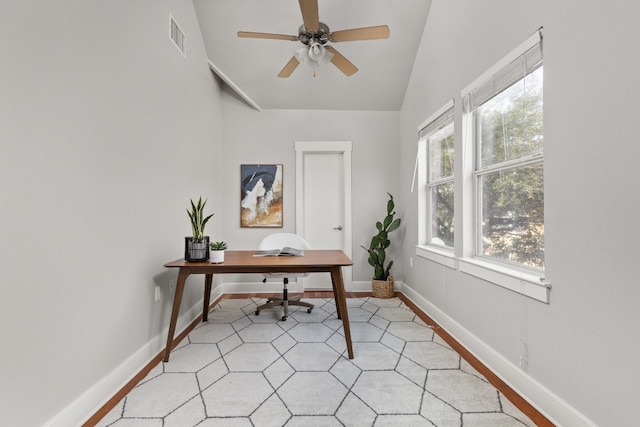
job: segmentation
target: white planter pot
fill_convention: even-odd
[[[210,253],[210,259],[211,263],[223,263],[224,261],[224,250],[211,250]]]

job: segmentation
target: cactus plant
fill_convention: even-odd
[[[369,253],[368,262],[374,269],[373,280],[387,280],[390,274],[390,270],[393,264],[391,259],[385,265],[386,259],[386,249],[390,246],[391,242],[388,235],[399,228],[401,222],[400,218],[394,219],[395,213],[394,209],[395,207],[393,196],[388,192],[389,198],[387,205],[387,213],[383,221],[376,222],[377,233],[372,238],[368,248],[362,245],[360,246]]]

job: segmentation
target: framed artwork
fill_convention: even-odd
[[[283,227],[283,164],[266,165],[254,164],[241,165],[241,227]]]

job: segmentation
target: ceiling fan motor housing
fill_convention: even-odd
[[[318,30],[314,31],[307,30],[305,26],[303,25],[300,26],[298,32],[298,38],[300,42],[307,46],[315,42],[319,43],[323,45],[329,41],[329,36],[330,32],[329,27],[325,24],[319,21],[319,26]]]

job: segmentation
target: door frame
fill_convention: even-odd
[[[304,211],[304,196],[303,192],[304,186],[304,156],[308,154],[341,154],[343,159],[343,173],[344,181],[343,202],[344,216],[342,225],[344,229],[344,252],[352,260],[352,209],[351,202],[352,198],[351,187],[351,165],[352,141],[295,141],[296,163],[296,229],[298,233],[302,233],[304,229],[305,212]],[[352,267],[344,267],[343,271],[345,290],[350,290],[352,283]]]

